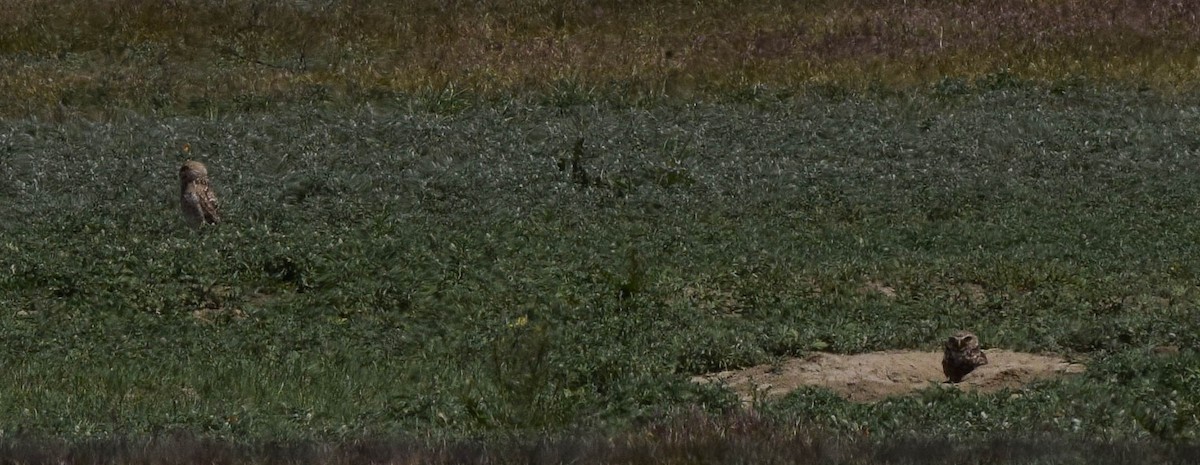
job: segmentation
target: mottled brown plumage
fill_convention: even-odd
[[[196,161],[188,160],[182,166],[179,173],[181,188],[181,209],[186,222],[193,228],[198,228],[206,224],[216,224],[220,222],[216,196],[211,186],[205,165]]]
[[[943,371],[951,383],[961,382],[964,377],[978,367],[988,363],[988,359],[981,349],[977,336],[971,332],[958,331],[945,342],[942,364]]]

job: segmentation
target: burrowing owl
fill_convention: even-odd
[[[182,166],[179,172],[181,196],[181,208],[183,215],[189,226],[197,228],[204,224],[217,224],[219,220],[216,197],[211,186],[205,165],[196,161],[188,160]]]
[[[943,371],[951,383],[957,383],[979,366],[987,364],[988,360],[985,354],[981,350],[977,336],[971,332],[958,331],[945,342],[942,364]]]

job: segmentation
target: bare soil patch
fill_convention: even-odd
[[[1031,382],[1082,373],[1086,366],[1054,356],[993,349],[986,351],[990,364],[979,367],[958,384],[944,384],[946,379],[941,370],[941,352],[892,351],[849,355],[815,353],[803,358],[792,358],[777,364],[761,365],[740,370],[719,372],[695,377],[691,381],[699,383],[720,383],[735,391],[744,403],[750,403],[756,398],[764,399],[777,398],[805,386],[825,387],[854,402],[874,402],[888,397],[906,395],[935,385],[952,386],[969,391],[992,392],[1007,388],[1018,388]]]

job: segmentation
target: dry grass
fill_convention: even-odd
[[[358,102],[409,94],[458,92],[487,98],[529,93],[584,92],[631,99],[665,97],[697,98],[726,95],[758,86],[785,90],[823,84],[849,88],[921,86],[949,77],[970,79],[1003,70],[1023,79],[1058,81],[1083,78],[1165,90],[1192,90],[1200,52],[1199,3],[1161,0],[1121,0],[1102,4],[1083,0],[996,1],[882,0],[793,2],[716,0],[702,2],[546,1],[311,1],[89,0],[65,3],[49,0],[8,1],[0,27],[0,97],[8,114],[121,107],[192,111],[251,110],[286,101]]]

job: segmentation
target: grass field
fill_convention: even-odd
[[[439,70],[413,56],[366,59],[407,36],[362,33],[389,25],[413,35],[384,7],[345,1],[314,11],[279,2],[264,14],[241,2],[90,2],[129,16],[115,43],[93,42],[105,28],[86,11],[30,0],[1,22],[0,60],[21,70],[0,79],[0,320],[0,456],[24,463],[70,461],[153,462],[158,441],[178,440],[197,462],[235,463],[255,456],[353,462],[366,457],[424,457],[429,461],[742,463],[751,449],[785,447],[796,455],[762,455],[761,462],[952,463],[964,456],[971,463],[1186,463],[1200,430],[1200,266],[1195,215],[1200,198],[1200,95],[1193,90],[1197,39],[1184,25],[1196,13],[1168,2],[1115,2],[1113,31],[1141,31],[1134,42],[1028,21],[997,22],[993,37],[948,52],[904,53],[921,47],[876,38],[900,51],[850,48],[836,58],[795,59],[826,36],[806,36],[768,66],[686,59],[682,74],[651,66],[642,82],[602,38],[624,29],[648,46],[682,40],[683,25],[646,33],[650,25],[693,21],[731,37],[791,20],[834,29],[896,11],[933,14],[955,38],[984,2],[948,6],[816,3],[804,11],[716,2],[711,9],[666,2],[643,24],[637,6],[598,4],[607,19],[579,25],[578,11],[531,3],[424,12],[430,32],[492,18],[503,44],[546,39],[597,44],[594,53],[561,58],[595,72],[572,73],[527,56],[528,69],[447,59]],[[946,334],[963,326],[978,331],[987,347],[1063,354],[1089,364],[1086,375],[988,395],[941,390],[864,406],[818,389],[804,390],[744,413],[731,392],[687,382],[695,374],[770,362],[816,350],[850,353],[892,349],[935,349]],[[208,163],[227,222],[208,231],[188,231],[177,212],[177,165],[188,156]],[[280,36],[285,11],[336,29],[296,70],[271,66],[305,37]],[[250,36],[202,34],[213,8],[247,8]],[[1041,18],[1038,11],[1085,18],[1086,2],[1032,2],[1014,18]],[[177,73],[149,93],[144,50],[156,48]],[[411,78],[366,87],[356,66],[376,66]],[[873,37],[927,32],[899,23],[880,23]],[[1051,63],[1078,56],[1079,67],[1039,68],[1027,57],[1040,53]],[[310,63],[335,51],[348,63],[337,72]],[[1128,58],[1105,61],[1077,50],[1089,43]],[[254,60],[221,58],[247,44],[262,44]],[[1099,447],[1113,454],[1059,456],[1062,444],[1073,451]],[[895,289],[894,299],[862,290],[873,282]],[[735,6],[754,21],[717,21]],[[432,37],[453,54],[453,30]],[[244,40],[230,52],[207,41]],[[98,93],[96,75],[117,83]],[[681,94],[675,84],[706,81]],[[1036,37],[1049,48],[1021,48]]]
[[[758,90],[789,93],[819,85],[858,91],[875,88],[920,88],[947,78],[977,79],[1004,70],[1023,79],[1056,85],[1093,81],[1168,92],[1195,91],[1200,48],[1200,3],[1172,0],[1113,0],[1100,5],[1088,0],[1032,0],[1012,2],[955,0],[756,1],[726,0],[630,2],[619,0],[412,1],[402,2],[332,0],[206,1],[82,0],[65,7],[55,0],[13,0],[0,23],[0,66],[11,71],[0,75],[0,114],[9,116],[104,117],[128,108],[142,112],[208,114],[236,111],[267,111],[282,103],[342,106],[423,96],[470,96],[500,103],[516,96],[580,96],[641,103],[666,97],[687,101],[728,98]]]

